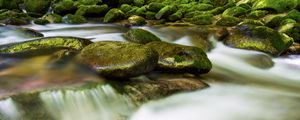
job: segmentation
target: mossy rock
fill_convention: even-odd
[[[158,56],[156,52],[149,48],[139,44],[123,42],[111,41],[103,41],[101,42],[97,42],[90,45],[86,47],[80,52],[76,58],[78,62],[91,67],[95,69],[100,75],[108,77],[125,78],[136,76],[152,71],[157,64]]]
[[[198,25],[207,25],[212,24],[212,23],[214,19],[212,14],[199,14],[201,15],[194,16],[192,19],[192,23]]]
[[[67,15],[62,18],[62,22],[64,23],[71,24],[80,24],[88,22],[87,21],[85,18],[85,17],[78,15],[67,14]]]
[[[77,0],[75,4],[76,6],[85,5],[97,5],[102,3],[102,0]]]
[[[210,4],[205,4],[201,3],[201,4],[192,5],[192,7],[187,10],[187,12],[194,11],[205,11],[210,10],[214,8],[214,6]]]
[[[41,18],[47,20],[51,23],[61,23],[62,21],[62,16],[59,15],[54,13],[50,13],[46,14]]]
[[[36,19],[32,22],[35,24],[41,25],[45,25],[50,23],[48,20],[44,19]]]
[[[136,6],[140,7],[144,5],[145,4],[145,0],[133,0],[133,4]]]
[[[124,35],[124,36],[128,41],[141,44],[146,44],[150,42],[159,41],[161,41],[160,38],[159,38],[150,32],[142,29],[138,29],[139,28],[135,29],[131,29],[127,32]]]
[[[177,8],[173,5],[169,5],[164,7],[160,10],[160,11],[156,13],[155,18],[158,19],[166,18],[170,15],[177,11]]]
[[[40,37],[44,37],[44,35],[40,32],[33,29],[27,28],[17,28],[16,30],[18,33],[19,31],[21,35],[22,34],[23,37],[30,38]]]
[[[12,54],[27,51],[32,50],[36,50],[44,48],[67,48],[76,50],[80,50],[84,47],[92,43],[90,40],[81,38],[71,37],[46,37],[44,38],[35,39],[33,40],[19,43],[15,43],[6,45],[2,45],[0,48],[0,53],[5,53]]]
[[[162,3],[153,2],[147,5],[147,10],[154,12],[157,12],[159,11],[164,7],[166,6]]]
[[[57,3],[52,6],[53,8],[53,12],[60,15],[64,15],[72,13],[75,13],[77,9],[77,7],[76,7],[74,2],[71,0],[63,0]]]
[[[252,7],[255,10],[261,9],[264,10],[272,10],[278,12],[282,12],[290,10],[296,7],[298,3],[298,0],[255,0],[255,1]]]
[[[241,22],[243,20],[235,17],[229,16],[222,16],[221,19],[219,19],[216,23],[216,25],[223,26],[234,26]]]
[[[159,53],[159,57],[158,66],[155,68],[162,71],[173,72],[180,72],[197,74],[201,74],[209,72],[212,67],[212,65],[206,54],[201,48],[181,45],[168,43],[164,42],[151,42],[146,45],[150,47]]]
[[[300,23],[294,23],[296,22],[290,19],[288,20],[284,20],[282,24],[279,29],[279,32],[285,33],[286,34],[294,39],[294,41],[300,43]]]
[[[39,1],[35,0],[24,0],[24,5],[26,10],[29,12],[41,13],[42,14],[47,12],[50,6],[52,0],[37,0]]]
[[[0,20],[0,23],[7,25],[15,25],[20,26],[21,25],[25,25],[29,24],[29,21],[25,19],[20,18],[16,18],[12,17],[14,18],[8,18]]]
[[[105,5],[83,5],[79,6],[78,10],[76,11],[75,15],[85,16],[87,17],[102,16],[106,14],[109,9],[108,5],[104,4]]]
[[[22,0],[0,0],[0,9],[20,9],[19,5],[24,1]]]
[[[140,17],[142,16],[132,15],[134,16],[130,16],[128,19],[129,23],[132,25],[139,25],[137,26],[145,25],[147,23],[145,19],[146,18]]]
[[[170,21],[174,21],[173,22],[181,19],[182,17],[183,19],[183,13],[180,11],[178,11],[174,13],[168,17],[169,22]]]
[[[225,16],[230,16],[237,17],[246,13],[248,10],[242,7],[236,6],[234,7],[232,7],[225,10],[222,15]]]
[[[265,52],[275,56],[279,55],[285,51],[292,45],[293,41],[293,39],[284,34],[282,34],[270,28],[263,26],[258,26],[240,25],[242,26],[237,26],[237,27],[233,33],[232,33],[226,38],[225,43],[226,45],[237,48],[253,50]]]
[[[119,0],[119,3],[120,5],[125,4],[132,4],[133,2],[133,0]]]
[[[256,10],[251,12],[247,15],[247,17],[254,18],[254,19],[261,18],[268,14],[270,12],[266,10]]]
[[[131,10],[132,8],[132,6],[128,4],[123,4],[120,6],[120,10],[124,12],[125,13]]]
[[[293,19],[299,23],[300,23],[300,12],[298,10],[294,9],[290,11],[289,11],[286,17],[292,19]]]
[[[103,22],[108,23],[123,19],[124,17],[125,19],[125,15],[124,12],[119,9],[113,8],[115,9],[110,9],[106,14],[104,18]]]

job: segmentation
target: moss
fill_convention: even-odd
[[[169,6],[166,6],[159,11],[155,16],[156,20],[157,19],[165,18],[177,11],[177,8],[176,7],[172,5],[167,5]]]
[[[227,16],[222,16],[221,19],[216,22],[216,25],[225,26],[232,26],[236,25],[241,22],[241,19],[235,17]]]
[[[292,19],[293,19],[299,23],[300,23],[300,12],[298,10],[294,9],[290,11],[289,11],[286,17]]]
[[[151,42],[146,45],[150,47],[159,53],[159,60],[158,65],[156,69],[171,72],[181,72],[186,73],[201,74],[209,72],[212,67],[211,63],[207,57],[206,53],[201,49],[197,47],[186,46],[174,44],[163,42]]]
[[[146,19],[151,20],[155,20],[156,18],[155,17],[156,13],[155,12],[147,11],[145,15]]]
[[[285,16],[283,16],[277,15],[279,16],[275,16],[271,18],[267,23],[266,21],[266,26],[270,27],[271,28],[275,28],[279,26],[281,22],[281,21],[285,19]]]
[[[201,14],[203,15],[198,15],[193,17],[192,19],[192,23],[194,24],[201,25],[207,25],[212,24],[213,19],[213,15],[211,14]]]
[[[51,2],[51,0],[37,0],[39,1],[35,0],[24,0],[24,5],[26,10],[29,12],[42,13],[42,14],[47,12],[50,6]]]
[[[128,41],[141,44],[144,44],[155,41],[161,41],[160,38],[159,38],[150,32],[142,29],[132,29],[130,30],[124,34],[124,36]]]
[[[106,15],[105,14],[104,21],[103,22],[107,23],[112,22],[123,19],[125,16],[124,12],[123,12],[120,10],[115,8],[110,10],[109,11]]]
[[[120,10],[121,10],[125,13],[126,13],[132,9],[132,6],[128,4],[123,4],[120,6]]]
[[[152,71],[158,60],[158,54],[151,49],[139,44],[122,42],[110,41],[103,41],[101,42],[97,42],[90,45],[86,47],[80,52],[78,56],[76,56],[78,62],[91,67],[95,69],[100,75],[108,77],[128,78],[129,77],[136,76]]]
[[[34,22],[34,24],[43,25],[50,23],[48,20],[44,19],[36,19],[32,22]]]
[[[77,50],[81,50],[84,47],[91,43],[92,42],[86,39],[71,37],[47,37],[45,38],[37,39],[29,41],[18,43],[6,45],[0,47],[0,53],[15,53],[22,52],[30,50],[34,50],[42,48],[58,48],[56,47],[63,48],[68,48]]]
[[[205,11],[210,10],[214,8],[213,5],[209,4],[202,4],[204,3],[200,4],[192,5],[192,7],[187,10],[187,12],[196,11]]]
[[[142,6],[144,7],[141,7],[137,9],[135,14],[141,16],[145,16],[145,14],[147,11],[146,6]]]
[[[164,7],[166,6],[162,3],[152,2],[154,3],[149,3],[151,4],[147,5],[147,10],[154,12],[158,12],[159,11]]]
[[[225,10],[222,15],[225,16],[230,16],[237,17],[246,13],[247,11],[248,10],[242,7],[236,6],[234,7],[232,7]]]
[[[145,1],[146,0],[133,0],[133,4],[136,6],[140,7],[144,5]]]
[[[53,13],[50,13],[46,14],[41,18],[47,20],[51,23],[61,23],[62,21],[62,17],[60,15]]]
[[[12,17],[14,18],[8,18],[1,20],[0,19],[0,23],[7,25],[17,25],[17,26],[21,25],[25,25],[29,24],[29,21],[25,20],[21,18],[16,18]]]
[[[247,15],[247,16],[251,18],[255,18],[253,19],[258,18],[259,18],[263,17],[269,13],[267,10],[256,10],[251,12]]]
[[[75,14],[76,15],[84,16],[88,17],[99,16],[105,15],[109,9],[108,5],[104,4],[105,5],[80,5],[78,9]]]
[[[0,9],[20,9],[19,6],[23,1],[24,0],[0,0]]]
[[[183,13],[180,11],[178,11],[174,13],[168,17],[168,20],[171,21],[175,21],[179,20],[183,17]]]
[[[261,9],[270,10],[270,9],[275,11],[278,12],[282,12],[295,8],[297,5],[297,0],[256,0],[253,5],[252,7],[254,10]]]
[[[102,0],[77,0],[75,4],[76,6],[85,5],[97,5],[102,3]]]
[[[133,0],[119,0],[119,4],[122,4],[120,5],[125,4],[132,4],[133,2]]]
[[[62,18],[62,22],[64,23],[71,24],[80,24],[88,22],[87,21],[83,16],[77,15],[68,14]]]
[[[43,37],[44,37],[44,35],[38,31],[28,28],[19,28],[18,27],[17,32],[20,32],[24,37],[28,38]]]
[[[63,0],[53,5],[53,12],[60,15],[64,15],[72,13],[76,13],[75,12],[77,8],[75,5],[75,3],[71,0]]]
[[[147,23],[145,19],[143,17],[135,15],[134,15],[130,17],[129,16],[128,20],[131,25],[145,25]]]
[[[259,20],[249,19],[243,19],[242,23],[240,24],[247,24],[260,26],[264,26],[264,23],[263,22]]]

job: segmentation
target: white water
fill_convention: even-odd
[[[131,120],[242,120],[300,120],[300,93],[298,92],[300,89],[300,56],[291,56],[279,58],[273,58],[263,53],[254,51],[235,49],[224,46],[222,43],[217,43],[216,48],[209,52],[208,56],[214,65],[212,71],[208,74],[202,75],[201,79],[205,80],[211,87],[203,90],[175,95],[157,101],[153,101],[141,106],[139,110],[129,119]],[[85,97],[90,96],[99,95],[91,91],[87,92],[85,91],[77,92],[71,91],[64,94],[61,92],[57,92],[41,94],[41,97],[45,103],[46,107],[57,120],[75,120],[79,119],[92,120],[96,119],[109,120],[115,116],[110,112],[120,111],[127,112],[120,106],[129,104],[121,102],[118,106],[108,106],[102,103],[103,101],[102,97]],[[126,30],[125,28],[120,30],[120,26],[98,24],[72,25],[58,25],[36,26],[27,26],[40,31],[46,36],[73,36],[90,38],[94,41],[109,40],[124,41],[122,35]],[[14,119],[13,116],[18,117],[17,110],[14,106],[14,102],[10,100],[0,101],[0,106],[7,106],[6,108],[14,108],[10,112],[6,112],[0,107],[0,113],[7,115],[9,119]],[[172,34],[166,33],[161,34],[157,29],[142,27],[149,30],[167,41],[173,38]],[[174,41],[175,43],[187,45],[193,45],[187,36],[184,36]],[[125,115],[130,115],[132,108],[128,107],[129,112]],[[109,97],[114,100],[119,98]],[[104,101],[106,104],[112,101]],[[21,41],[25,39],[16,39],[19,40]]]

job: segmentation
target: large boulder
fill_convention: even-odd
[[[298,0],[255,0],[255,1],[252,7],[254,10],[261,9],[270,10],[270,9],[275,11],[278,12],[282,12],[292,9],[296,7],[298,3]]]
[[[47,12],[50,6],[52,0],[37,0],[39,1],[35,0],[24,0],[24,4],[25,8],[27,11],[28,12],[39,13],[43,14]]]
[[[124,34],[124,36],[128,41],[141,44],[146,44],[150,42],[157,41],[161,41],[160,38],[159,38],[150,32],[143,29],[132,29],[130,30]]]

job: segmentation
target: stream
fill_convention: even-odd
[[[300,55],[293,55],[274,58],[265,53],[248,50],[243,50],[228,47],[211,37],[209,39],[215,48],[209,51],[207,54],[213,65],[213,69],[207,74],[202,75],[198,78],[209,84],[208,88],[191,92],[180,93],[161,99],[148,102],[136,108],[130,100],[114,90],[110,85],[100,85],[94,88],[88,90],[46,91],[38,95],[43,107],[50,113],[52,119],[59,120],[105,120],[122,119],[126,118],[130,120],[300,120],[300,92]],[[35,25],[21,26],[34,29],[43,33],[45,37],[54,36],[71,36],[91,39],[93,42],[106,40],[125,41],[121,34],[130,29],[118,25],[104,24],[84,24],[78,25],[50,24],[45,26]],[[27,116],[24,106],[19,105],[13,98],[8,98],[0,101],[0,119],[7,120],[30,120],[30,116]],[[179,34],[168,28],[150,27],[139,27],[150,31],[165,41],[185,45],[197,46],[199,44],[183,33]],[[19,36],[12,32],[5,31],[0,33],[1,38],[0,45],[29,40],[30,38]],[[119,113],[117,117],[115,113]]]

